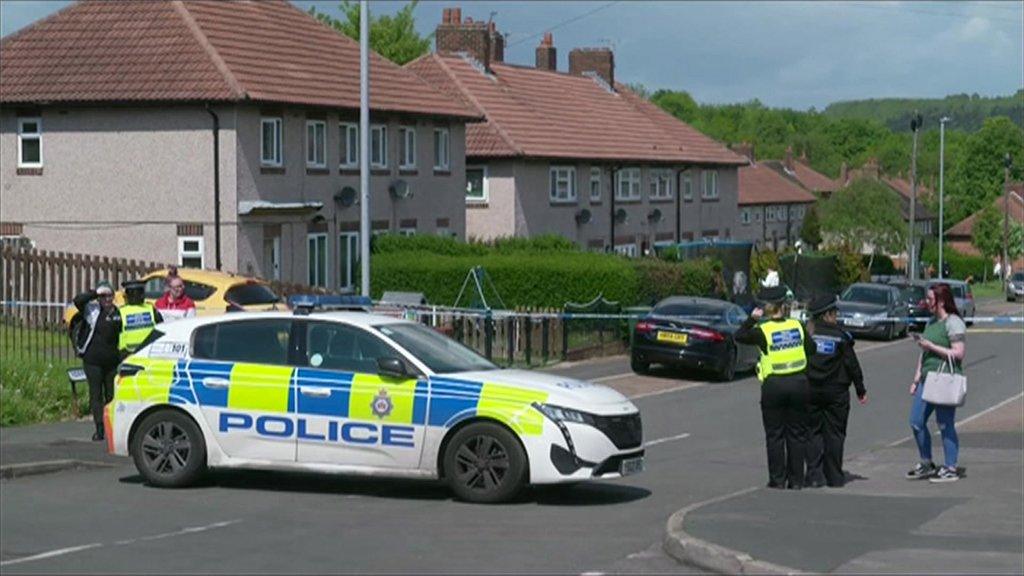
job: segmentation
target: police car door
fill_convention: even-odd
[[[187,367],[194,392],[208,426],[220,447],[229,457],[294,462],[296,445],[296,422],[294,412],[294,359],[298,357],[294,345],[296,341],[292,336],[294,322],[289,318],[260,318],[223,321],[198,327],[193,337],[192,360]]]
[[[379,374],[378,363],[379,358],[402,358],[402,354],[376,336],[359,327],[332,321],[311,320],[302,323],[305,327],[299,330],[305,366],[297,369],[297,433],[299,462],[412,469],[419,467],[426,417],[426,384],[417,378],[393,378]]]

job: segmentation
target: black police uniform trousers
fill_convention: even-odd
[[[842,487],[846,481],[842,468],[843,454],[850,404],[849,386],[845,384],[811,382],[810,415],[811,428],[807,456],[807,482],[824,482],[833,487]]]
[[[802,487],[804,483],[804,465],[809,425],[809,385],[805,375],[800,373],[791,375],[772,375],[767,377],[761,386],[761,407],[766,439],[769,479],[769,487]]]
[[[103,407],[113,399],[114,381],[117,371],[117,365],[108,366],[83,362],[83,367],[89,386],[90,408],[97,431],[102,430],[103,422]]]

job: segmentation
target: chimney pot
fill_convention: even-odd
[[[451,16],[451,24],[461,24],[461,7],[457,7],[452,9]]]
[[[536,49],[535,67],[540,70],[557,71],[557,52],[553,42],[552,32],[545,32],[542,40],[540,44]]]
[[[541,45],[544,46],[553,46],[553,37],[551,32],[544,32],[543,39]]]
[[[784,165],[788,171],[793,172],[794,170],[793,153],[792,146],[787,146],[785,154],[785,161]]]
[[[442,24],[451,24],[451,8],[444,8],[442,14]]]

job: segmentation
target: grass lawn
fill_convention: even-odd
[[[67,369],[81,366],[81,362],[73,354],[57,352],[67,345],[67,338],[63,334],[38,330],[12,328],[4,324],[0,329],[0,426],[9,426],[58,421],[71,418],[73,414],[71,392],[66,373]],[[84,385],[79,387],[79,395],[82,413],[87,412],[88,388]]]
[[[1001,299],[1005,298],[1005,288],[1003,283],[998,280],[991,280],[987,282],[977,282],[972,285],[971,289],[976,299]]]

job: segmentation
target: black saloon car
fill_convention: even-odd
[[[758,361],[757,347],[735,343],[733,335],[748,315],[738,306],[729,302],[713,299],[689,297],[671,297],[660,301],[648,315],[640,320],[634,329],[631,352],[631,368],[638,374],[646,373],[652,364],[707,370],[715,373],[718,379],[729,382],[737,372],[752,369]]]

